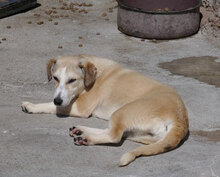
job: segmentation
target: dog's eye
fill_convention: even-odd
[[[53,77],[55,81],[59,82],[59,79],[55,76]]]
[[[70,79],[67,83],[69,84],[75,82],[77,80],[75,79]]]

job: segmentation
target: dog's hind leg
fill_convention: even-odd
[[[90,145],[99,144],[116,143],[120,142],[124,132],[125,128],[120,122],[119,119],[116,121],[116,117],[113,113],[113,115],[110,120],[110,127],[106,129],[99,129],[82,126],[78,126],[76,127],[70,128],[69,133],[70,136],[74,137],[75,144],[78,145]]]
[[[153,126],[148,123],[150,125],[146,125],[146,120],[143,123],[143,119],[142,121],[144,115],[137,115],[138,110],[141,106],[137,106],[138,101],[126,105],[120,108],[120,109],[113,113],[109,121],[109,128],[105,129],[99,129],[82,126],[78,126],[71,128],[70,127],[69,135],[73,137],[74,137],[75,144],[80,145],[89,145],[100,144],[115,143],[119,143],[121,140],[124,134],[124,132],[129,131],[139,131],[139,130],[147,132],[148,127],[149,127]],[[140,143],[148,144],[150,143],[149,139],[149,137],[147,141],[146,137],[142,136],[142,139],[132,139],[135,141],[142,142]],[[155,139],[151,138],[151,142],[155,141],[153,140]],[[82,140],[86,140],[86,143],[83,141]],[[157,122],[161,123],[161,120]]]
[[[138,109],[137,110],[137,105],[138,101],[126,105],[120,108],[120,109],[113,113],[109,121],[109,128],[105,129],[99,129],[82,126],[78,126],[71,128],[70,127],[69,135],[73,137],[74,137],[75,144],[80,145],[89,145],[100,144],[115,143],[119,143],[121,140],[124,134],[124,132],[129,131],[136,132],[134,131],[139,131],[138,129],[142,131],[146,133],[149,126],[144,125],[145,124],[142,119],[143,119],[143,117],[139,115],[137,115]],[[132,137],[133,141],[139,142],[145,144],[149,144],[156,141],[154,138],[150,138],[150,134],[145,136],[137,137]],[[86,143],[83,141],[82,140],[86,140]],[[138,127],[138,128],[137,130],[136,127]]]
[[[154,140],[150,142],[145,139],[136,139],[137,141],[150,145],[145,145],[123,155],[120,160],[119,166],[123,166],[127,165],[131,162],[137,157],[144,155],[152,155],[162,153],[175,148],[184,137],[186,134],[188,129],[187,118],[183,117],[188,115],[176,106],[176,102],[172,102],[167,105],[167,99],[160,100],[160,104],[159,105],[157,97],[153,99],[146,99],[138,100],[134,102],[128,104],[122,107],[113,114],[110,120],[110,124],[108,129],[102,130],[98,129],[94,129],[86,127],[77,126],[70,129],[70,136],[73,136],[76,144],[79,145],[102,144],[107,143],[116,143],[120,142],[124,132],[129,131],[134,132],[138,131],[142,131],[147,134],[151,134]]]
[[[164,138],[160,140],[155,143],[149,144],[151,145],[146,145],[139,147],[132,151],[124,154],[123,155],[120,160],[119,166],[125,166],[127,165],[138,157],[141,156],[146,156],[153,155],[165,152],[173,149],[176,148],[184,136],[185,135],[184,131],[182,127],[179,123],[174,123],[171,129]]]
[[[182,105],[178,102],[172,100],[172,101],[166,99],[160,100],[160,104],[156,104],[159,100],[157,96],[152,99],[141,100],[132,106],[134,107],[127,107],[126,111],[127,117],[126,127],[131,129],[145,131],[146,133],[149,132],[155,140],[155,142],[140,147],[130,152],[124,154],[120,159],[119,166],[123,166],[127,165],[138,157],[141,156],[146,156],[158,154],[171,150],[177,147],[180,142],[184,137],[187,133],[188,129],[188,121],[187,114],[184,110],[184,105]],[[132,109],[137,111],[136,113],[131,111]],[[167,104],[167,100],[170,102]]]

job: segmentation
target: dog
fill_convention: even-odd
[[[124,68],[114,61],[89,55],[78,55],[76,56],[67,56],[49,60],[47,67],[48,81],[54,79],[56,89],[53,102],[38,104],[34,104],[27,102],[22,102],[22,110],[27,113],[37,113],[60,114],[70,116],[86,118],[92,116],[104,119],[109,120],[109,127],[106,129],[100,129],[81,126],[73,127],[69,129],[69,135],[74,138],[75,145],[87,145],[120,143],[122,139],[125,135],[130,140],[144,144],[138,148],[124,154],[120,159],[119,166],[125,166],[140,156],[146,156],[153,155],[169,151],[176,148],[184,138],[188,132],[188,117],[186,108],[180,96],[171,88],[147,77],[137,72]]]

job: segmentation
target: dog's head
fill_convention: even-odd
[[[58,59],[52,59],[48,61],[47,68],[48,79],[49,81],[53,78],[54,78],[56,90],[54,94],[54,104],[57,106],[68,106],[72,100],[77,98],[84,90],[89,91],[93,86],[95,82],[96,78],[97,70],[93,63],[89,62],[88,61],[88,60],[78,58],[70,57],[62,57]]]

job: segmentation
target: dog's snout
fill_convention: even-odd
[[[54,104],[58,106],[60,106],[61,105],[63,101],[60,97],[56,97],[54,100]]]

